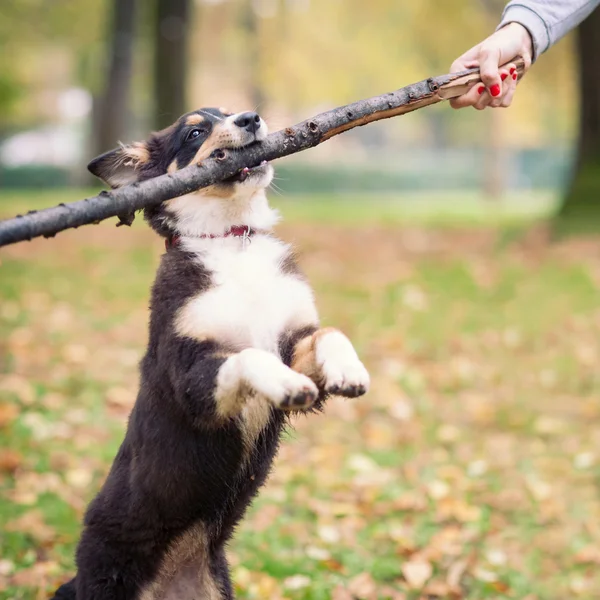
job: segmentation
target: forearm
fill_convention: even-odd
[[[512,0],[505,8],[499,28],[503,27],[509,23],[516,22],[524,26],[530,33],[533,43],[533,56],[534,60],[570,31],[576,27],[600,4],[600,0]]]

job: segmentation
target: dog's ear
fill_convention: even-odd
[[[88,165],[88,170],[113,188],[121,187],[133,183],[138,180],[140,168],[149,161],[150,155],[147,146],[145,142],[138,142],[128,145],[121,145],[117,148],[101,155],[92,160]]]

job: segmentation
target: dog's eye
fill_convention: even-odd
[[[193,140],[199,137],[201,133],[202,132],[198,129],[192,129],[188,134],[187,139],[188,141]]]

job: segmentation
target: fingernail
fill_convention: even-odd
[[[485,90],[485,86],[483,85],[481,85],[478,89],[479,96],[480,95],[482,95]]]
[[[501,80],[503,81],[507,78],[508,74],[507,73],[503,73],[501,76]]]
[[[511,67],[510,72],[511,75],[513,75],[516,70],[516,68],[515,67]]]
[[[512,76],[513,80],[517,80],[517,76],[518,77],[517,73],[514,73]]]
[[[494,84],[490,89],[490,92],[493,97],[496,97],[500,95],[500,87],[498,84]]]

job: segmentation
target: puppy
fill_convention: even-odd
[[[125,436],[103,488],[88,508],[76,554],[77,576],[58,590],[55,598],[86,600],[228,600],[234,598],[224,547],[268,474],[290,412],[319,409],[329,393],[353,398],[367,392],[370,378],[349,340],[334,328],[320,328],[312,290],[295,263],[291,248],[270,233],[279,216],[267,203],[266,191],[274,175],[270,164],[262,164],[228,180],[144,211],[146,220],[168,243],[152,289],[149,344],[141,365],[141,385]],[[267,136],[267,124],[255,113],[232,114],[222,109],[207,108],[184,115],[174,124],[143,142],[117,148],[91,161],[88,170],[114,188],[174,171],[207,158],[217,148],[237,148],[260,142]]]

